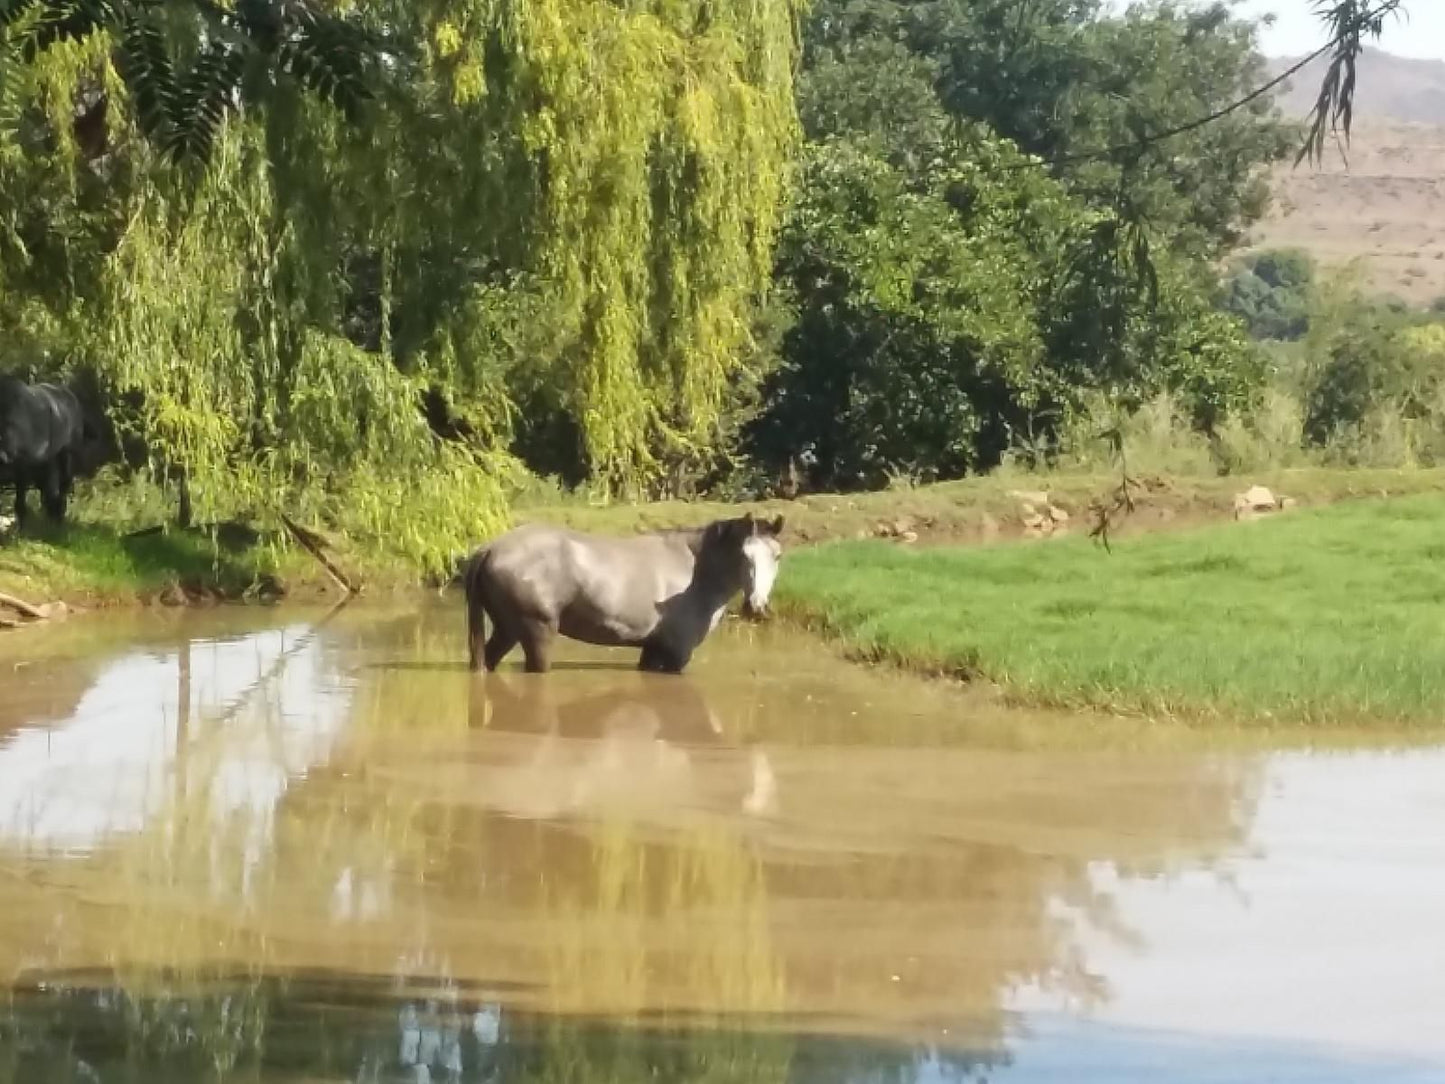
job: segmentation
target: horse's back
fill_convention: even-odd
[[[12,454],[21,459],[40,463],[78,445],[82,437],[83,417],[78,397],[66,387],[49,383],[29,385],[10,377],[5,383],[0,423],[7,431],[2,435],[13,448]]]
[[[519,610],[554,622],[564,634],[594,643],[629,643],[647,634],[657,623],[659,602],[684,587],[690,575],[690,562],[677,551],[679,544],[656,534],[617,539],[543,524],[526,524],[503,534],[477,551],[474,580],[494,605],[502,601]]]

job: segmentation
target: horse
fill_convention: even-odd
[[[0,376],[0,470],[9,475],[16,492],[15,519],[17,528],[22,527],[28,515],[27,498],[29,488],[40,489],[45,510],[54,523],[63,521],[75,474],[77,456],[86,432],[83,412],[77,396],[67,388],[47,383],[28,385],[13,376]]]
[[[751,512],[742,517],[718,520],[700,528],[658,531],[627,538],[604,537],[541,524],[520,526],[474,551],[465,575],[470,671],[494,670],[514,647],[521,644],[528,673],[548,671],[550,644],[555,635],[600,646],[640,648],[639,670],[676,674],[683,672],[696,648],[718,624],[731,598],[742,591],[746,616],[764,616],[779,568],[783,519],[755,519]],[[486,638],[487,618],[492,624],[491,638]]]

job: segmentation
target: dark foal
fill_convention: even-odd
[[[17,528],[23,526],[28,517],[28,490],[39,489],[44,510],[53,522],[63,522],[75,475],[76,459],[85,431],[81,406],[76,396],[66,388],[51,384],[28,385],[13,377],[0,376],[0,471],[8,474],[16,492],[15,515]]]

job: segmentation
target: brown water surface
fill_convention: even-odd
[[[328,616],[295,611],[104,617],[0,641],[0,1032],[0,1082],[536,1080],[1005,1081],[1445,1081],[1445,754],[1438,749],[1191,731],[1162,724],[1010,712],[983,695],[851,665],[782,629],[724,626],[681,679],[635,673],[631,653],[570,648],[550,676],[466,674],[458,609],[440,604],[414,613],[355,608]]]

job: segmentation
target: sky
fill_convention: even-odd
[[[1271,56],[1293,56],[1312,51],[1325,42],[1323,25],[1314,14],[1312,0],[1243,0],[1238,5],[1239,12],[1254,17],[1270,13],[1277,15],[1275,26],[1262,30],[1262,47],[1265,54]],[[1445,0],[1403,0],[1408,15],[1387,20],[1384,32],[1376,45],[1383,50],[1400,56],[1445,59]]]

